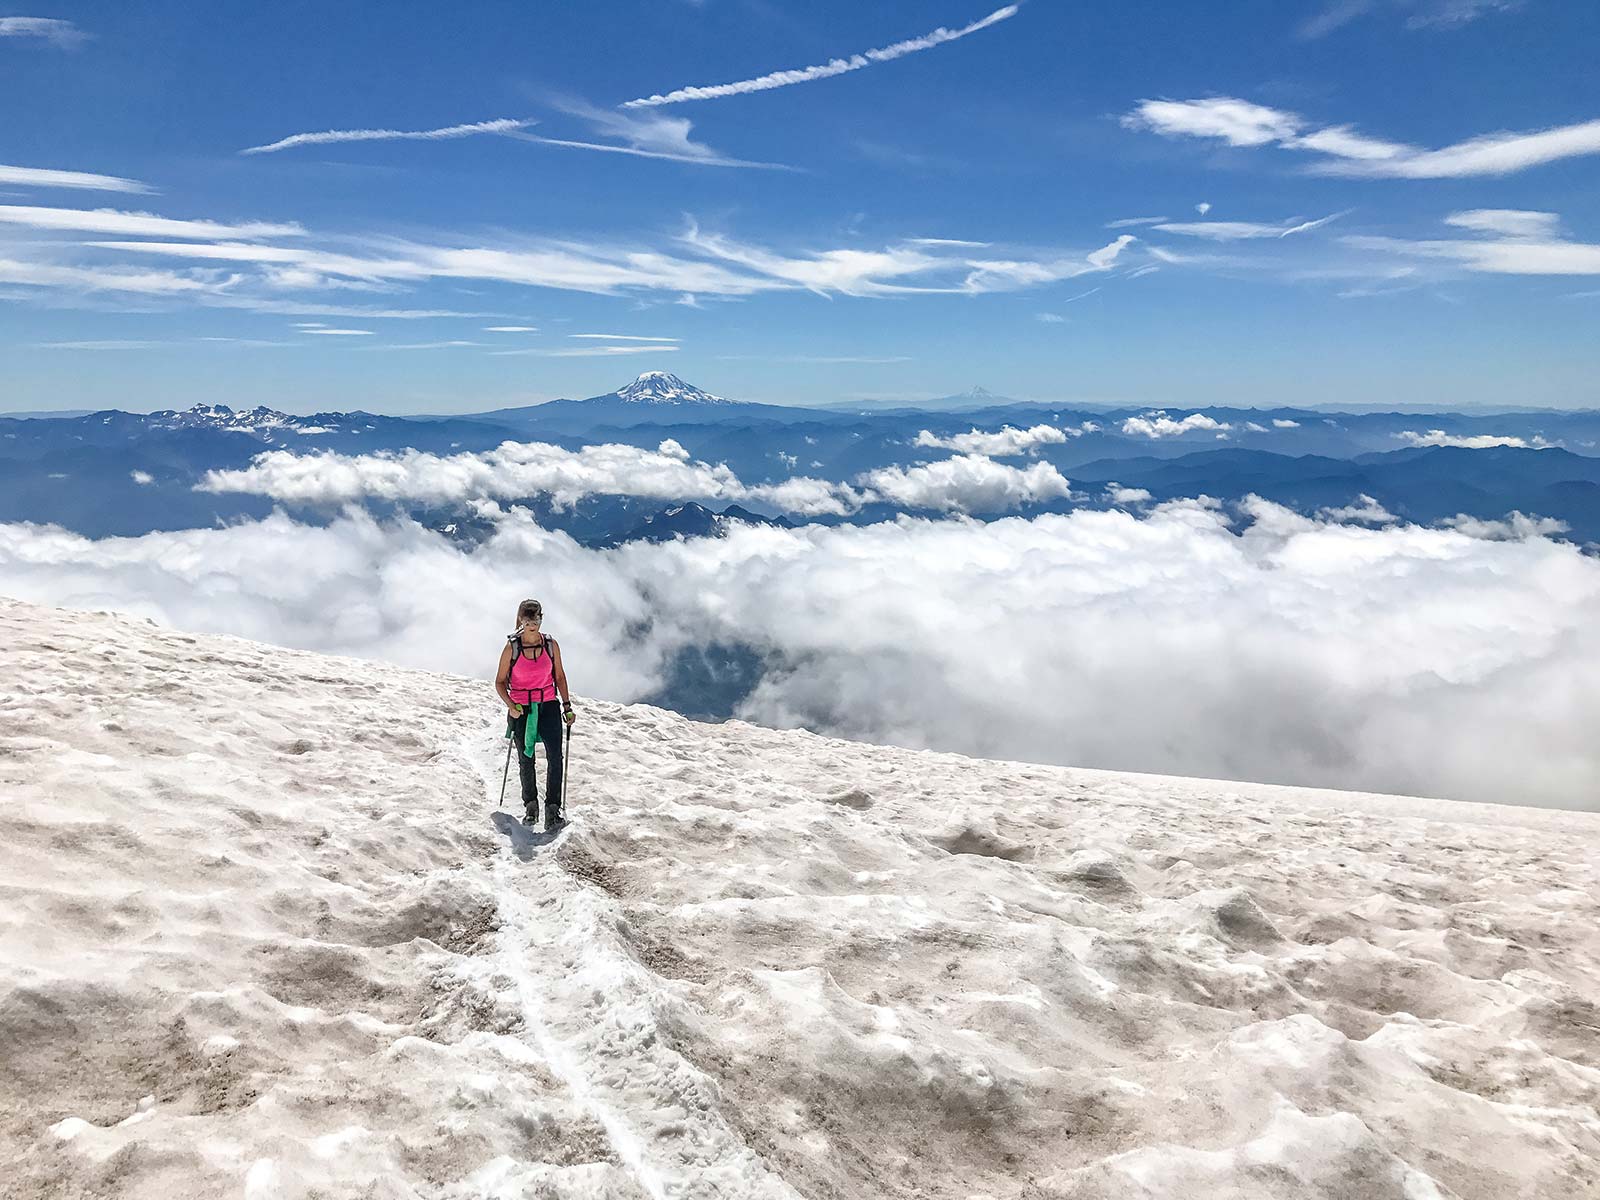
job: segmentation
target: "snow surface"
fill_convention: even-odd
[[[904,1197],[1416,1200],[1600,1195],[1600,816],[1036,766],[879,747],[742,724],[698,725],[660,709],[582,701],[572,743],[571,828],[553,841],[493,811],[503,767],[500,712],[485,682],[161,629],[127,617],[0,603],[0,1192],[9,1198]]]

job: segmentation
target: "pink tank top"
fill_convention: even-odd
[[[553,664],[549,649],[550,642],[547,638],[535,658],[533,648],[524,646],[512,665],[508,681],[508,690],[514,700],[520,703],[531,703],[554,698]]]

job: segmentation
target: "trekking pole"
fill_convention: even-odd
[[[508,735],[507,738],[507,753],[501,791],[497,809],[503,808],[504,796],[509,776],[509,768],[514,742],[514,738]]]
[[[564,818],[567,814],[566,801],[567,782],[571,772],[570,745],[572,725],[567,723],[565,729],[561,798],[561,812]]]

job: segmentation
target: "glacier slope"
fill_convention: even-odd
[[[138,620],[0,602],[0,901],[0,1190],[8,1197],[698,1197],[1287,1198],[1571,1197],[1600,1189],[1600,816],[1037,766],[886,748],[740,724],[703,726],[649,707],[584,702],[573,742],[572,829],[553,842],[492,811],[503,760],[496,703],[484,682],[160,629]]]

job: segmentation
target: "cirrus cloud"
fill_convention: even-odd
[[[1501,132],[1477,136],[1434,150],[1359,134],[1351,125],[1314,125],[1301,115],[1232,97],[1214,97],[1187,101],[1144,100],[1121,119],[1126,128],[1153,132],[1169,138],[1189,137],[1217,140],[1238,148],[1278,147],[1317,155],[1309,169],[1319,174],[1420,179],[1505,175],[1568,158],[1600,153],[1600,119],[1528,132]]]

